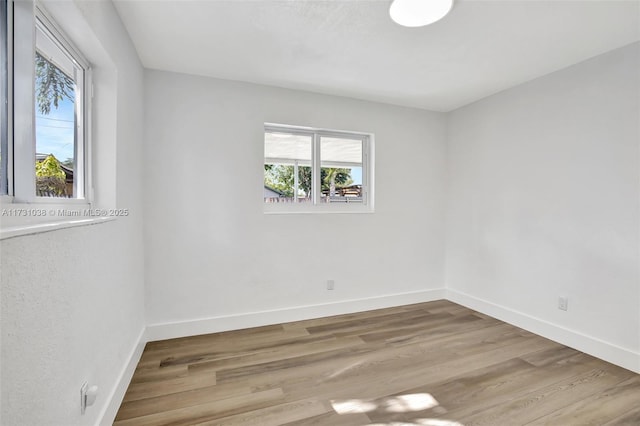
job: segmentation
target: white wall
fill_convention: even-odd
[[[227,322],[189,323],[178,330],[152,332],[150,338],[239,327],[307,315],[320,315],[400,302],[409,303],[435,297],[429,290],[443,288],[444,115],[423,111],[283,89],[156,71],[145,71],[146,137],[146,280],[147,323],[152,325],[239,315]],[[263,124],[269,122],[375,133],[376,212],[372,214],[312,214],[264,215],[263,210]],[[256,321],[242,322],[242,314],[300,307],[320,304],[334,304],[313,311],[297,311],[291,316],[256,317]],[[327,279],[336,279],[335,291],[326,291]],[[370,303],[340,302],[381,297]],[[385,296],[412,293],[395,299]]]
[[[97,225],[67,229],[4,240],[0,243],[1,263],[1,312],[2,336],[1,391],[2,425],[90,425],[110,416],[110,396],[115,393],[117,406],[121,374],[125,374],[125,387],[128,382],[124,369],[136,349],[144,326],[144,285],[141,186],[142,145],[143,129],[142,125],[143,73],[135,52],[110,2],[45,2],[45,6],[80,47],[91,46],[96,48],[85,52],[96,69],[94,140],[98,142],[95,159],[103,206],[129,208],[132,216]],[[96,404],[81,416],[79,390],[85,380],[98,385],[100,390]]]
[[[459,301],[640,372],[640,288],[639,265],[640,210],[639,206],[640,74],[639,47],[636,43],[519,86],[455,111],[448,118],[448,138],[447,285],[453,300]],[[557,309],[559,295],[569,296],[569,309],[565,312]]]

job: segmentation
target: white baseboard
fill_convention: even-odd
[[[99,420],[97,424],[103,426],[112,425],[114,421],[127,389],[140,359],[147,341],[146,334],[146,328],[143,328],[140,333],[136,342],[131,352],[127,363],[123,368],[113,389],[108,397],[108,402],[103,409],[102,412],[98,418]]]
[[[635,372],[640,374],[640,354],[631,350],[617,346],[607,342],[554,324],[493,303],[459,291],[447,289],[445,298],[451,301],[508,323],[562,344]]]
[[[181,322],[154,324],[148,325],[146,335],[148,341],[162,340],[172,338],[248,328],[289,322],[328,316],[352,313],[437,300],[443,299],[445,295],[445,288],[416,292],[396,294],[360,299],[342,301],[324,304],[301,306],[296,307],[200,319]]]

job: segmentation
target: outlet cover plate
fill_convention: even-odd
[[[568,297],[564,296],[562,296],[558,298],[558,309],[565,311],[569,310],[568,309]]]

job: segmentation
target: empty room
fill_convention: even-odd
[[[174,425],[499,425],[640,425],[640,0],[0,0],[1,43],[0,222],[0,426]]]

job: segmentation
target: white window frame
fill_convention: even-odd
[[[13,165],[11,160],[13,157],[11,140],[13,119],[11,103],[13,90],[12,89],[12,77],[13,71],[12,67],[13,45],[12,41],[13,27],[13,1],[6,0],[6,9],[1,17],[4,21],[6,49],[6,58],[3,58],[6,62],[2,64],[2,71],[6,73],[6,78],[1,82],[2,104],[1,112],[2,124],[0,128],[0,143],[2,143],[2,160],[6,175],[0,176],[2,183],[0,183],[0,202],[11,202],[12,175]]]
[[[290,203],[263,203],[263,211],[268,214],[277,213],[373,213],[374,207],[374,135],[370,133],[327,129],[272,123],[264,123],[264,135],[268,132],[305,135],[311,137],[312,145],[311,149],[312,185],[311,202],[303,203],[294,202]],[[321,137],[357,140],[362,141],[362,203],[321,203],[321,184],[320,179],[321,161]],[[263,154],[263,164],[265,158]]]
[[[41,5],[27,1],[9,1],[9,16],[13,16],[13,30],[9,35],[9,44],[13,46],[13,50],[9,52],[10,86],[14,89],[9,95],[9,113],[10,117],[9,142],[8,193],[2,203],[37,205],[69,205],[90,207],[89,188],[91,188],[90,155],[91,68],[88,62]],[[77,116],[76,141],[74,175],[74,198],[54,197],[42,197],[36,195],[34,166],[35,156],[35,71],[34,60],[36,48],[36,25],[46,28],[51,39],[75,64],[83,73],[82,80],[77,89],[77,97],[81,97],[82,107],[76,111]]]

